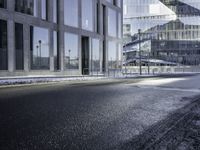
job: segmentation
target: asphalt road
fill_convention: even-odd
[[[108,81],[76,84],[67,84],[63,83],[40,85],[4,88],[0,88],[0,149],[5,150],[82,150],[126,149],[127,143],[132,141],[156,124],[165,119],[174,112],[188,105],[192,102],[192,98],[200,94],[200,88],[198,82],[200,82],[200,76],[190,76],[186,77],[166,78],[153,78],[138,80],[133,79],[111,82]]]

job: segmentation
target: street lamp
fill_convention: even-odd
[[[125,61],[125,75],[127,75],[127,54],[126,43],[127,45],[126,41],[124,41],[124,45],[125,53],[125,59],[124,57]]]
[[[70,65],[70,56],[71,50],[70,49],[68,50],[69,54],[69,70],[71,68]]]
[[[148,55],[148,76],[150,73],[150,50],[149,48]]]
[[[39,63],[38,60],[39,51],[38,53],[39,49],[39,46],[38,45],[36,46],[37,52],[37,60],[36,58],[37,64]]]
[[[141,29],[138,29],[139,43],[139,65],[140,75],[142,75],[142,71],[141,60]]]
[[[39,64],[40,68],[41,66],[41,47],[42,41],[40,40],[38,41],[39,45],[39,51],[40,58],[39,61],[40,59]]]

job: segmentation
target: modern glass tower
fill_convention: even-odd
[[[37,75],[41,75],[45,74],[50,75],[88,75],[96,72],[101,73],[105,72],[110,68],[116,68],[120,66],[121,53],[122,43],[121,45],[122,27],[122,10],[123,0],[0,0],[0,76]]]
[[[136,64],[138,57],[139,46],[143,54],[142,55],[143,60],[147,62],[147,57],[153,59],[157,59],[157,62],[161,62],[164,64],[169,64],[196,65],[200,65],[200,0],[124,0],[124,23],[123,28],[124,32],[124,36],[130,43],[126,47],[128,58],[130,63]],[[140,34],[138,34],[138,29],[142,30]]]

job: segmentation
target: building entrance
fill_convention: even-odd
[[[82,41],[82,48],[81,46],[82,50],[82,74],[85,75],[89,75],[89,37],[82,37],[81,43]]]

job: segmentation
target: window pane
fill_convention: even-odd
[[[122,36],[122,23],[121,20],[122,22],[121,15],[119,12],[118,19],[118,37],[121,38]]]
[[[15,11],[31,15],[33,15],[34,5],[34,0],[15,0]]]
[[[113,10],[109,8],[108,11],[108,35],[111,36],[116,37],[117,35],[117,30],[116,26],[117,22],[117,15],[116,11]]]
[[[49,33],[48,29],[37,27],[31,27],[30,36],[31,44],[30,42],[31,48],[31,60],[32,60],[31,64],[31,68],[34,69],[49,69]]]
[[[82,28],[86,30],[93,31],[94,24],[93,9],[94,8],[93,5],[93,0],[81,0],[82,4]]]
[[[78,47],[78,35],[69,33],[65,33],[65,68],[68,69],[79,69],[79,62]]]
[[[16,70],[23,70],[24,68],[24,59],[23,44],[23,24],[15,23],[15,42],[16,58]]]
[[[55,31],[53,32],[53,36],[54,40],[53,38],[54,44],[54,69],[57,70],[59,69],[58,62],[59,58],[58,60],[58,51],[57,38],[57,32]]]
[[[45,0],[41,0],[42,16],[42,19],[46,20],[47,18],[47,1]]]
[[[100,69],[100,41],[97,39],[93,39],[92,42],[92,55],[91,53],[92,59],[91,57],[92,65],[92,70],[93,72],[97,72],[98,71],[99,73]]]
[[[74,27],[78,27],[78,0],[65,0],[64,3],[64,17],[65,25],[73,26]]]
[[[121,7],[121,0],[115,0],[116,6]]]
[[[53,22],[56,23],[57,23],[57,11],[58,1],[57,0],[53,0]]]
[[[118,45],[118,59],[119,63],[118,61],[118,66],[121,67],[122,63],[122,44],[120,42]]]
[[[7,22],[2,20],[0,20],[0,70],[7,70],[8,68],[8,59],[7,44]]]
[[[108,2],[113,4],[113,0],[107,0],[105,1],[109,1]]]
[[[116,42],[112,41],[109,41],[108,44],[108,67],[109,69],[113,69],[117,67],[117,47]]]

